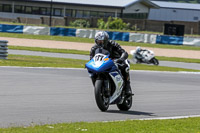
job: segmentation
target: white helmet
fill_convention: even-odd
[[[100,46],[103,47],[107,45],[109,38],[109,36],[107,32],[103,31],[100,31],[96,33],[95,36],[95,43]],[[102,41],[102,43],[100,43],[97,41]]]
[[[137,53],[141,51],[141,47],[137,46],[139,47],[136,47],[136,53]]]

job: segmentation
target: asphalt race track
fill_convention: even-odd
[[[196,73],[183,73],[163,72],[131,71],[131,84],[135,95],[133,99],[133,107],[128,111],[119,111],[115,105],[111,105],[107,112],[102,112],[97,108],[94,97],[93,87],[86,70],[82,69],[65,69],[43,68],[0,67],[0,127],[29,125],[33,124],[39,124],[67,122],[92,121],[106,121],[119,120],[134,119],[147,118],[170,117],[177,116],[200,115],[200,103],[199,105],[200,97],[200,74]]]

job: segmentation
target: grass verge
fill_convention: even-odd
[[[164,61],[172,61],[179,62],[192,63],[200,63],[200,59],[194,59],[184,58],[172,57],[168,57],[159,56],[155,57],[159,60]]]
[[[55,67],[72,68],[84,68],[87,61],[83,60],[71,59],[55,58],[51,57],[35,56],[16,55],[9,55],[7,60],[0,60],[0,66],[15,66],[32,67]]]
[[[199,133],[200,131],[200,117],[196,117],[198,118],[177,119],[171,120],[142,120],[144,121],[138,120],[132,120],[113,122],[98,122],[90,123],[84,122],[70,123],[66,123],[50,125],[35,126],[25,127],[15,127],[0,129],[0,132],[7,133],[13,133],[11,132],[20,133],[35,133],[39,132],[44,133],[78,133],[82,132],[93,133],[139,133],[137,132],[144,133],[154,132],[159,133]]]
[[[76,50],[64,49],[59,49],[47,48],[35,47],[31,47],[17,46],[8,46],[9,49],[18,50],[23,50],[34,51],[47,52],[58,53],[73,54],[90,55],[88,54],[91,52],[87,51]]]
[[[157,71],[167,71],[176,72],[180,71],[195,72],[200,72],[200,70],[187,69],[181,68],[172,67],[158,66],[151,65],[139,64],[135,64],[133,65],[132,63],[130,69],[133,70],[142,70]]]
[[[85,68],[85,63],[89,62],[86,60],[68,59],[49,57],[35,56],[17,55],[9,55],[7,60],[0,60],[0,66],[14,66],[33,67],[53,67],[72,68]],[[174,72],[179,71],[198,72],[200,72],[200,70],[187,69],[170,67],[156,66],[151,65],[135,64],[131,64],[131,69],[134,70],[141,70],[160,71],[170,71]]]
[[[94,43],[94,39],[84,38],[75,37],[61,36],[56,36],[40,35],[30,35],[24,34],[8,33],[0,33],[0,36],[3,37],[21,38],[32,39],[47,40],[64,41],[73,42],[90,43]],[[178,45],[156,44],[142,43],[130,42],[120,41],[116,41],[122,45],[131,46],[139,46],[143,47],[160,48],[175,49],[190,50],[200,50],[200,47],[188,46]]]
[[[46,48],[32,47],[16,46],[9,46],[9,49],[18,50],[22,50],[35,51],[46,52],[61,53],[70,54],[74,54],[89,55],[90,52],[88,51],[73,50],[65,49],[58,49]],[[200,63],[200,59],[194,59],[184,58],[168,57],[156,56],[157,59],[163,61],[174,61],[179,62],[194,63]],[[133,56],[129,55],[129,59],[133,58],[131,57]]]

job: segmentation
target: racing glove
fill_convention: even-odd
[[[124,60],[120,58],[119,58],[115,60],[115,62],[121,64]]]
[[[120,63],[120,64],[125,61],[128,57],[128,53],[127,52],[123,52],[125,53],[122,53],[121,57],[115,60],[116,63]]]

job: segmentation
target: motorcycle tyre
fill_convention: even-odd
[[[155,58],[154,59],[153,57],[152,62],[154,65],[159,65],[159,61]]]
[[[128,96],[130,97],[125,97],[123,103],[121,104],[117,104],[118,109],[122,111],[128,111],[132,106],[132,96]]]
[[[99,109],[104,112],[105,110],[106,112],[109,106],[109,99],[106,103],[104,100],[105,96],[103,93],[103,80],[96,80],[95,85],[95,97],[96,103]]]
[[[142,63],[141,59],[136,59],[136,64],[141,64]]]

